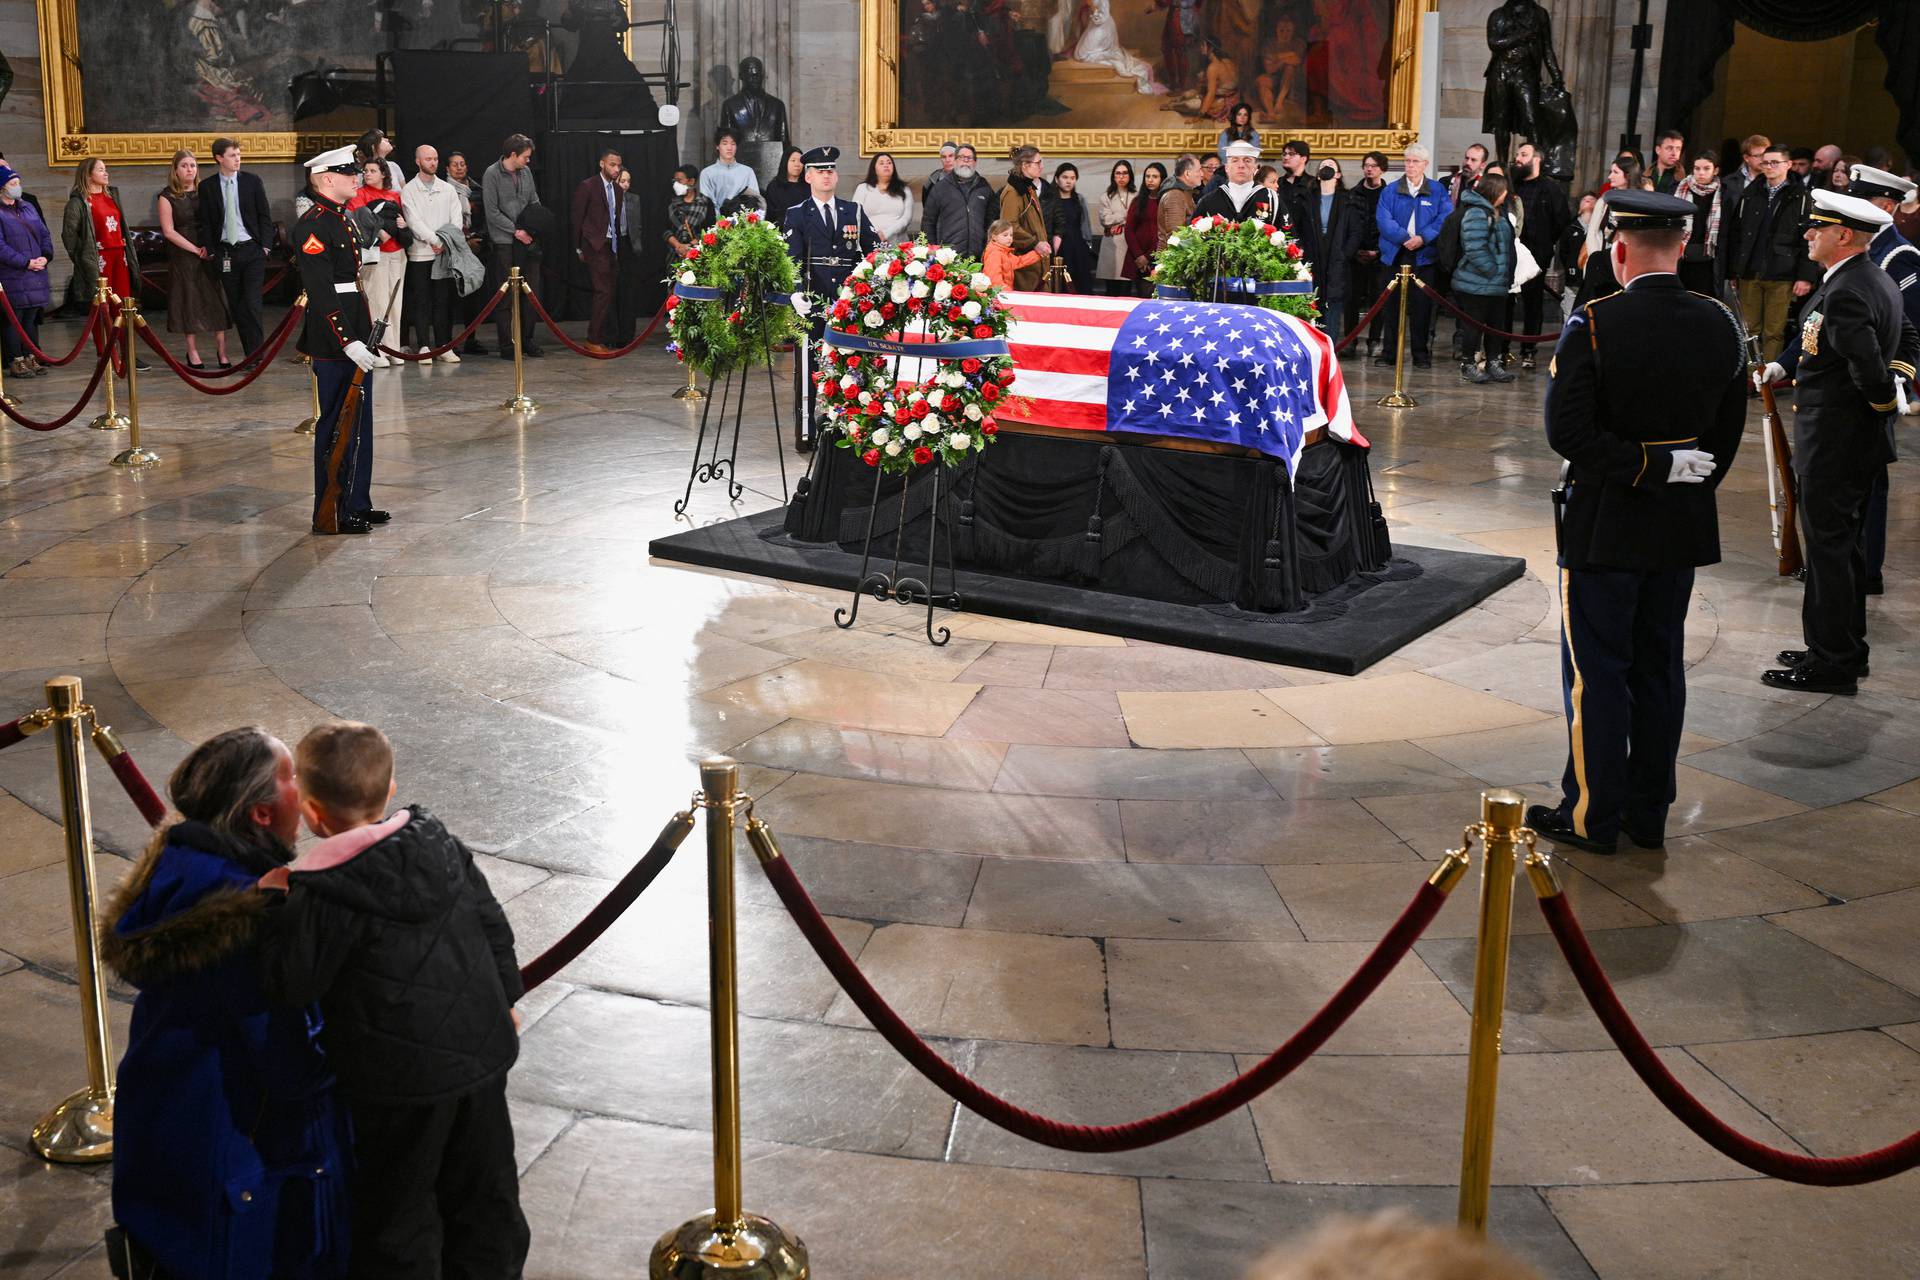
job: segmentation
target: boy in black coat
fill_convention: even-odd
[[[512,1130],[504,1092],[506,1076],[517,1055],[517,1016],[511,1005],[523,993],[510,926],[466,847],[419,805],[380,820],[394,793],[392,746],[376,727],[343,723],[320,726],[303,738],[295,754],[301,809],[308,827],[322,837],[372,825],[377,839],[357,855],[303,859],[277,875],[288,892],[262,942],[263,976],[269,992],[288,1003],[320,1003],[324,1017],[323,1040],[355,1126],[351,1277],[513,1280],[521,1275],[530,1235],[519,1205]]]

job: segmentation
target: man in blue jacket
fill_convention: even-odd
[[[1380,258],[1387,269],[1396,272],[1403,262],[1411,264],[1415,277],[1431,286],[1436,278],[1436,239],[1453,206],[1445,191],[1425,179],[1431,151],[1416,141],[1404,151],[1405,177],[1384,188],[1376,208]],[[1431,302],[1425,291],[1415,288],[1407,303],[1413,364],[1418,368],[1431,367],[1429,343]],[[1386,341],[1375,364],[1393,365],[1400,308],[1397,300],[1386,309]]]

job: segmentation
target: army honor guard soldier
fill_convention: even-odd
[[[811,195],[786,211],[781,228],[790,256],[801,265],[801,289],[810,289],[828,303],[815,311],[809,327],[808,339],[796,358],[797,442],[804,451],[816,444],[813,345],[824,333],[825,315],[845,280],[864,255],[879,246],[880,240],[858,203],[836,198],[838,147],[822,146],[805,151],[802,160]]]
[[[1805,549],[1806,580],[1802,614],[1804,649],[1780,652],[1781,668],[1763,671],[1761,681],[1775,688],[1812,693],[1851,695],[1868,671],[1864,534],[1868,504],[1876,478],[1894,458],[1894,422],[1900,402],[1910,397],[1920,353],[1920,333],[1905,315],[1899,286],[1870,258],[1868,245],[1891,221],[1891,215],[1866,199],[1817,190],[1803,228],[1812,260],[1827,270],[1803,308],[1797,333],[1779,359],[1756,376],[1765,380],[1795,379],[1793,464]]]
[[[357,278],[363,237],[343,204],[352,196],[357,169],[351,146],[324,152],[306,162],[312,205],[296,223],[291,238],[307,304],[298,349],[310,357],[320,399],[315,439],[315,534],[364,534],[390,518],[388,513],[371,508],[372,432],[372,397],[365,373],[374,367],[371,316]],[[362,383],[353,420],[343,425],[340,420],[357,370]],[[343,449],[335,447],[343,430],[349,434]]]
[[[1641,848],[1661,847],[1667,814],[1676,794],[1676,762],[1685,708],[1684,626],[1696,568],[1720,560],[1714,484],[1733,459],[1745,424],[1747,368],[1741,326],[1723,303],[1685,290],[1676,273],[1694,209],[1687,199],[1629,189],[1609,195],[1610,265],[1625,287],[1570,314],[1552,362],[1546,409],[1547,442],[1566,462],[1564,487],[1557,491],[1563,692],[1570,741],[1560,804],[1530,806],[1526,821],[1540,835],[1587,851],[1612,853],[1622,833]]]

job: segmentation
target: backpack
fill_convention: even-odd
[[[1461,235],[1465,205],[1463,201],[1454,207],[1444,221],[1435,241],[1436,286],[1439,292],[1446,293],[1451,291],[1451,277],[1458,268],[1463,255]]]

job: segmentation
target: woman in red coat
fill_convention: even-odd
[[[1143,171],[1141,193],[1129,207],[1125,227],[1126,252],[1123,267],[1123,277],[1134,282],[1138,296],[1148,296],[1152,290],[1149,275],[1156,250],[1158,234],[1160,192],[1166,177],[1165,167],[1156,161],[1147,165]]]

